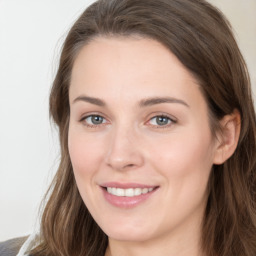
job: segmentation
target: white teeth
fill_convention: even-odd
[[[134,191],[134,195],[136,196],[141,195],[142,191],[141,193],[141,188],[135,188]]]
[[[125,196],[125,190],[120,188],[116,188],[116,195],[121,196]]]
[[[142,191],[143,194],[145,194],[149,191],[148,190],[147,188],[143,188]]]
[[[116,196],[124,196],[129,197],[138,196],[142,194],[145,194],[152,191],[154,189],[152,188],[142,188],[144,189],[138,188],[127,188],[129,189],[115,188],[107,187],[107,189],[108,193],[109,193]]]
[[[130,197],[134,196],[134,189],[130,188],[131,189],[125,189],[124,192],[125,196]]]

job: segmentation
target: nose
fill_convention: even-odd
[[[110,137],[106,158],[106,164],[113,169],[120,171],[135,169],[141,167],[144,163],[143,151],[139,141],[141,141],[136,134],[135,130],[131,128],[129,129],[124,129],[120,128],[113,131]]]

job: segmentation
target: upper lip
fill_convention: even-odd
[[[136,183],[128,183],[112,182],[108,182],[100,184],[101,187],[111,187],[127,189],[130,188],[154,188],[159,186],[155,185],[151,185]]]

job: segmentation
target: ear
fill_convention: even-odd
[[[217,134],[217,138],[216,149],[214,156],[214,164],[222,164],[229,158],[230,158],[235,151],[238,143],[240,133],[241,125],[241,117],[239,111],[235,109],[232,114],[224,116],[222,120],[220,122],[221,130],[219,134]]]

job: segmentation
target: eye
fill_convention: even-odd
[[[85,123],[86,125],[91,126],[95,126],[103,124],[107,122],[106,119],[99,115],[91,115],[87,116],[81,119],[81,121]]]
[[[173,123],[175,123],[175,121],[170,118],[170,117],[162,115],[158,116],[156,116],[152,118],[149,120],[149,124],[153,126],[168,126]]]

